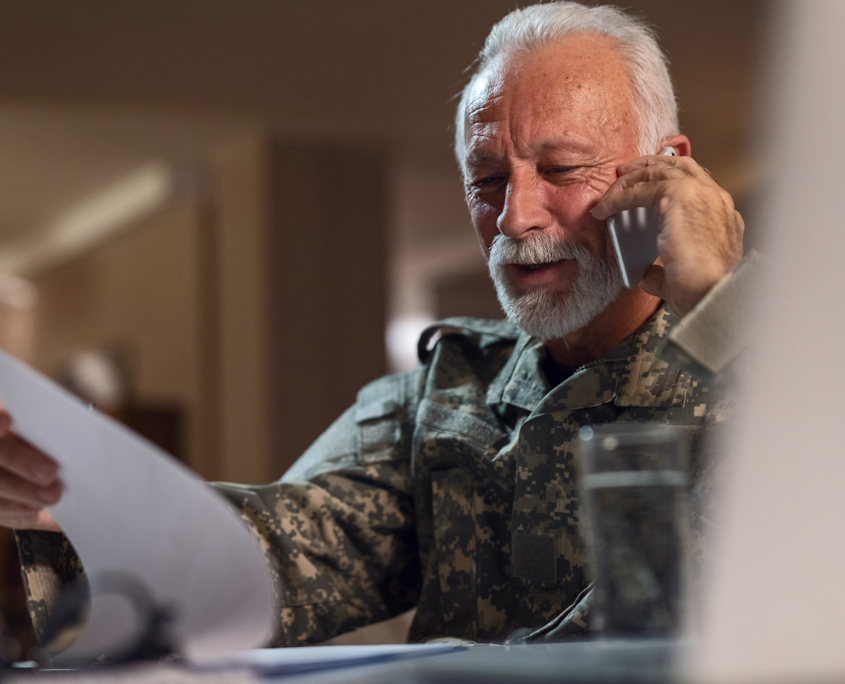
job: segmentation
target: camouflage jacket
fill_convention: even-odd
[[[482,641],[498,641],[545,626],[558,636],[588,629],[590,596],[580,521],[574,447],[580,426],[598,423],[654,421],[680,426],[692,439],[693,527],[699,529],[711,465],[701,436],[728,421],[733,407],[721,391],[662,359],[657,350],[679,329],[677,318],[665,307],[603,359],[582,367],[556,387],[550,387],[542,369],[546,347],[504,322],[452,318],[427,330],[420,342],[421,363],[414,372],[381,378],[361,389],[356,402],[315,442],[279,482],[261,486],[216,484],[258,535],[280,584],[278,646],[321,642],[336,635],[418,607],[409,637],[413,641],[444,635]],[[32,615],[39,632],[62,579],[79,573],[79,562],[60,534],[21,532],[19,542]],[[694,355],[694,345],[673,344],[672,359]]]

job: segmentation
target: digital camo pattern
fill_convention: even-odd
[[[21,564],[23,583],[27,598],[27,605],[36,635],[42,644],[46,629],[52,615],[51,611],[62,591],[70,585],[78,581],[84,580],[84,572],[76,552],[64,535],[54,532],[17,531],[16,536]]]
[[[706,445],[732,415],[733,405],[722,395],[659,357],[658,349],[677,319],[663,307],[639,330],[600,361],[589,364],[552,389],[541,369],[546,353],[541,341],[521,334],[507,323],[453,318],[429,329],[421,340],[421,365],[412,373],[382,378],[362,389],[355,404],[330,427],[279,482],[263,486],[215,485],[239,510],[259,539],[278,580],[280,626],[276,645],[315,643],[418,606],[410,637],[412,642],[442,636],[484,641],[556,639],[588,630],[591,598],[578,499],[575,445],[580,426],[620,421],[655,421],[676,425],[689,435],[693,446],[692,493],[696,554],[705,555],[706,505],[713,467]],[[47,610],[56,581],[40,580],[50,564],[33,558],[32,535],[20,537],[31,607],[37,619]]]

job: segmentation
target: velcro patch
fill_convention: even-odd
[[[533,535],[516,532],[512,534],[513,567],[514,575],[525,580],[546,583],[557,583],[557,564],[555,538],[550,536]]]

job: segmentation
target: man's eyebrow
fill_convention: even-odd
[[[595,151],[590,141],[568,136],[567,137],[550,140],[537,144],[534,148],[536,153],[543,154],[565,152],[570,152],[581,155],[589,155]],[[464,164],[467,169],[476,168],[487,163],[497,163],[502,161],[501,157],[485,149],[476,149],[467,153]]]
[[[587,141],[583,141],[573,137],[568,137],[544,142],[536,146],[537,152],[550,153],[565,151],[570,151],[578,153],[586,153],[591,151],[591,146]]]
[[[487,151],[477,150],[468,152],[465,161],[465,165],[467,169],[477,167],[489,162],[493,162],[498,161],[499,158],[495,155]]]
[[[561,141],[556,141],[552,142],[546,142],[541,144],[536,148],[541,152],[558,152],[565,149],[568,149],[570,146]]]

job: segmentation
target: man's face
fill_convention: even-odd
[[[588,34],[563,39],[538,51],[495,60],[475,82],[467,106],[465,119],[467,204],[507,315],[522,328],[545,339],[560,337],[586,324],[616,297],[621,286],[605,224],[594,219],[589,213],[616,177],[617,166],[638,156],[636,123],[630,102],[630,85],[623,65],[605,37]]]

